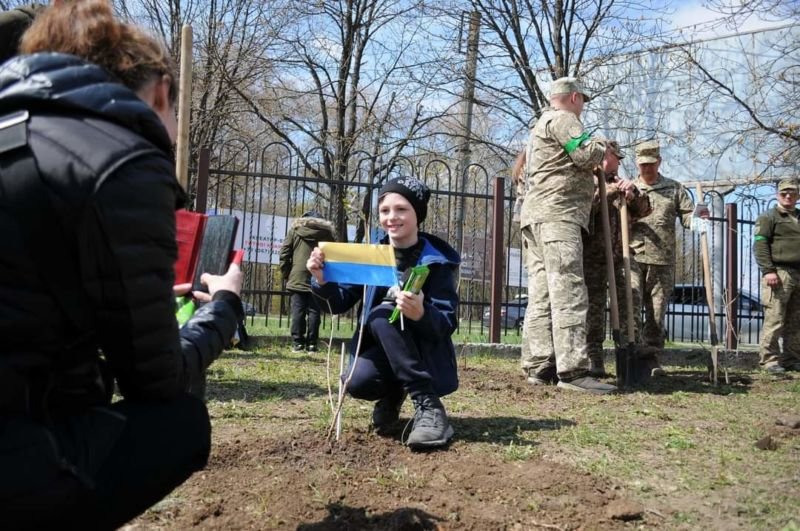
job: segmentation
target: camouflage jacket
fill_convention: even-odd
[[[584,229],[588,228],[594,185],[591,168],[601,163],[605,152],[605,145],[591,139],[586,140],[568,154],[564,146],[585,134],[583,126],[576,114],[563,110],[547,109],[539,119],[531,132],[527,148],[527,189],[521,212],[521,228],[546,221],[567,221],[578,224]]]
[[[632,224],[631,245],[637,262],[656,265],[673,265],[675,261],[676,229],[675,220],[679,219],[685,228],[690,228],[694,204],[687,190],[679,182],[666,178],[659,174],[658,179],[653,185],[648,185],[639,177],[635,182],[636,186],[649,198],[652,209],[652,213],[644,219],[639,220]]]
[[[777,205],[759,216],[756,222],[754,240],[754,252],[755,258],[763,274],[776,272],[777,267],[800,267],[800,209],[795,208],[792,213]]]

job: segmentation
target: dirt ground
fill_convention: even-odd
[[[557,447],[542,454],[516,456],[514,450],[515,431],[526,430],[544,434],[575,422],[548,420],[543,411],[552,413],[567,408],[574,395],[549,389],[532,389],[519,378],[509,378],[507,372],[475,367],[461,370],[462,387],[489,401],[508,402],[540,413],[511,423],[506,419],[462,412],[451,417],[457,436],[449,449],[415,454],[401,444],[402,425],[387,438],[371,433],[365,421],[350,421],[340,441],[333,446],[325,440],[325,424],[308,413],[308,396],[284,396],[284,403],[270,401],[261,421],[236,422],[212,408],[214,427],[212,454],[207,469],[197,474],[165,500],[130,525],[128,529],[295,529],[308,531],[341,530],[459,530],[598,529],[742,529],[742,521],[725,516],[725,501],[736,497],[731,489],[707,493],[707,500],[679,492],[669,497],[648,497],[618,481],[580,469],[559,457]],[[769,432],[779,444],[799,447],[798,431],[776,426]],[[706,521],[683,524],[674,516],[687,510],[706,516]],[[485,443],[493,438],[513,441],[501,451],[492,451]],[[411,410],[403,409],[405,419]]]

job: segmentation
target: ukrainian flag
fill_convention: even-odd
[[[320,242],[319,246],[325,256],[323,275],[325,281],[353,284],[360,284],[391,287],[398,284],[395,256],[392,245],[361,244],[330,242]]]

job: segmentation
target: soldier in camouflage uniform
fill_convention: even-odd
[[[587,351],[590,363],[590,375],[598,377],[606,376],[603,361],[603,341],[605,337],[607,290],[607,271],[599,192],[596,187],[588,231],[584,235],[583,242],[584,246],[583,263],[588,296],[587,335]],[[625,299],[624,268],[622,258],[622,246],[618,205],[623,198],[626,202],[631,220],[641,219],[650,213],[650,205],[647,196],[639,192],[632,181],[622,179],[617,176],[620,161],[624,157],[616,141],[597,138],[608,146],[610,154],[605,159],[602,166],[594,169],[595,180],[605,177],[614,268],[621,322],[624,323],[627,313],[624,303]],[[626,343],[625,329],[621,330],[622,343]]]
[[[561,78],[553,82],[550,97],[551,108],[545,110],[533,128],[527,148],[528,186],[521,213],[521,228],[528,269],[528,304],[524,324],[529,357],[528,381],[533,384],[545,384],[558,377],[558,386],[567,389],[602,394],[614,391],[615,387],[598,381],[588,375],[589,363],[586,351],[586,329],[587,295],[583,276],[581,231],[587,229],[594,187],[592,169],[601,163],[607,151],[603,144],[591,139],[578,118],[588,97],[576,78]]]
[[[798,183],[791,179],[779,181],[777,197],[778,204],[757,218],[754,240],[754,255],[762,273],[762,302],[765,309],[760,346],[760,362],[766,371],[772,374],[783,374],[786,370],[800,371],[800,209],[796,208],[798,197]],[[781,337],[784,343],[782,353],[778,342]]]
[[[678,182],[663,176],[658,171],[661,160],[658,141],[645,141],[636,147],[636,161],[640,174],[635,184],[649,199],[653,212],[647,217],[632,223],[631,248],[634,254],[631,264],[631,277],[635,300],[639,295],[645,310],[645,324],[640,326],[640,306],[634,308],[636,330],[641,330],[641,343],[651,348],[654,377],[663,374],[656,353],[663,351],[666,334],[664,324],[666,309],[674,288],[674,276],[676,237],[676,218],[686,228],[690,228],[694,204],[687,190]]]

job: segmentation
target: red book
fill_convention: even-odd
[[[204,230],[207,218],[205,214],[183,210],[176,211],[176,239],[178,250],[178,257],[174,266],[175,276],[175,284],[190,283],[194,280],[203,239]]]

